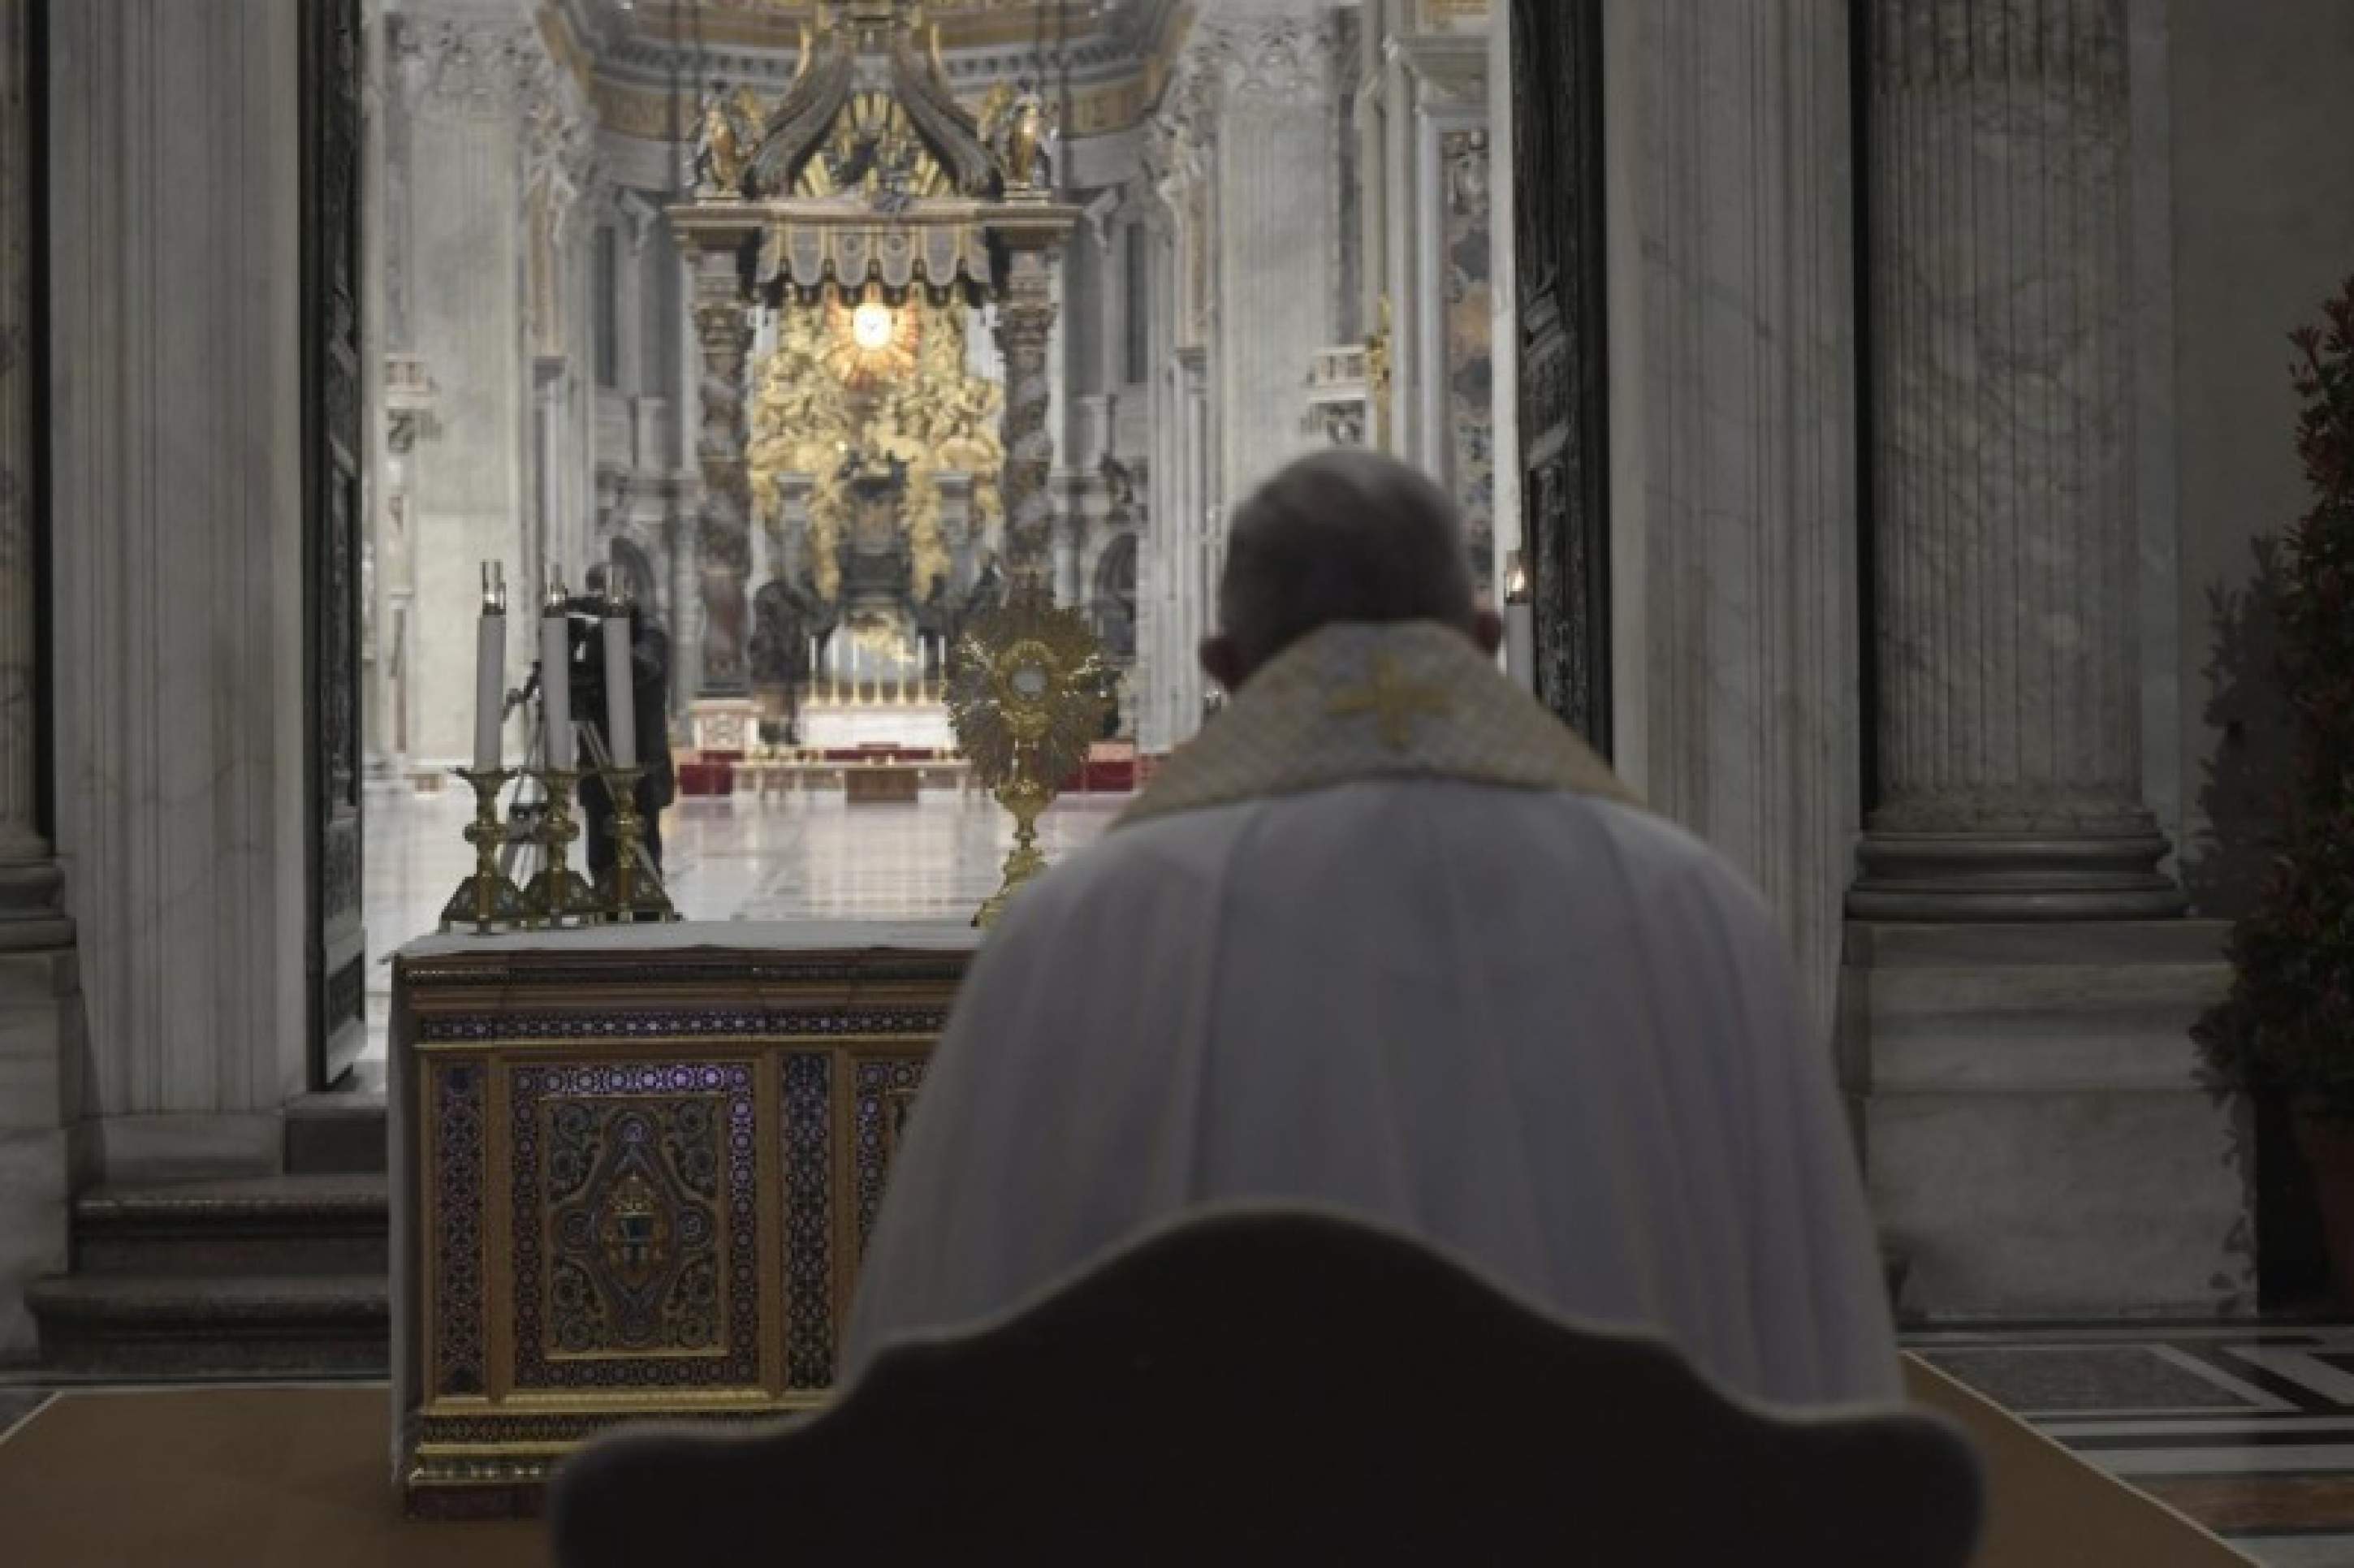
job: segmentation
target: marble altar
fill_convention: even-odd
[[[805,705],[801,714],[801,745],[813,750],[850,749],[878,745],[917,750],[953,751],[958,744],[945,705],[938,702],[909,703],[873,702],[857,704],[817,699]]]
[[[650,1417],[751,1420],[815,1407],[831,1389],[840,1326],[897,1138],[977,936],[965,924],[735,923],[419,940],[396,956],[391,1045],[394,1464],[410,1511],[448,1518],[529,1511],[549,1470],[578,1443],[614,1422]]]

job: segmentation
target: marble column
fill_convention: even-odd
[[[37,713],[37,629],[43,623],[34,577],[33,410],[39,397],[33,349],[29,60],[26,0],[0,0],[0,1362],[27,1359],[37,1350],[37,1333],[22,1300],[27,1285],[68,1265],[71,1128],[80,1115],[81,1013],[72,924],[60,911],[62,878],[37,821],[38,779],[45,767]]]
[[[696,540],[703,613],[700,695],[706,697],[737,697],[748,693],[747,584],[750,565],[750,505],[745,374],[756,327],[743,295],[737,255],[731,248],[698,251],[694,260],[694,321],[702,369],[700,394],[701,419],[696,447],[702,490]]]
[[[1150,443],[1146,479],[1151,524],[1140,540],[1139,564],[1138,739],[1142,749],[1154,755],[1168,752],[1193,732],[1182,720],[1182,689],[1195,663],[1182,626],[1182,551],[1189,508],[1182,432],[1185,417],[1179,357],[1198,344],[1200,325],[1193,305],[1197,289],[1195,259],[1207,254],[1206,205],[1196,197],[1204,181],[1208,115],[1199,71],[1182,57],[1179,72],[1165,90],[1160,110],[1147,127],[1141,212],[1148,263],[1143,309],[1147,330],[1146,436]]]
[[[684,715],[701,691],[702,600],[696,537],[699,525],[699,482],[691,471],[680,471],[665,486],[664,546],[669,573],[671,671],[671,708],[673,715]]]
[[[1604,8],[1607,297],[1609,589],[1614,764],[1652,805],[1734,861],[1766,896],[1794,951],[1815,1023],[1829,1035],[1859,815],[1854,268],[1847,0],[1760,0],[1729,9],[1715,0],[1651,0]],[[1532,192],[1582,181],[1575,148],[1532,143],[1515,150]],[[1522,309],[1582,313],[1576,288],[1543,299],[1545,279],[1521,276]],[[1521,366],[1529,386],[1568,342],[1585,343],[1583,319],[1572,337],[1549,333]],[[1560,428],[1529,393],[1522,448]],[[1541,548],[1530,562],[1545,593]]]
[[[2128,104],[2125,0],[1874,0],[1869,6],[1870,170],[1880,790],[1850,909],[1863,918],[2019,920],[2168,916],[2183,908],[2180,889],[2158,867],[2168,848],[2143,800],[2126,258]]]
[[[301,134],[298,0],[93,0],[48,7],[53,365],[47,404],[52,424],[57,830],[77,925],[89,1035],[86,1110],[100,1118],[106,1174],[120,1181],[195,1171],[275,1171],[283,1148],[279,1107],[306,1086],[307,1033]]]
[[[36,398],[31,288],[30,133],[27,20],[23,0],[0,6],[0,950],[53,945],[70,937],[70,927],[58,912],[59,876],[37,820],[39,754],[34,559],[32,411]]]
[[[1088,597],[1081,576],[1088,522],[1086,511],[1087,501],[1084,482],[1073,477],[1055,487],[1060,492],[1060,519],[1054,530],[1053,581],[1057,603],[1085,607]]]
[[[1519,393],[1519,323],[1516,192],[1514,187],[1516,115],[1511,91],[1512,7],[1509,0],[1498,0],[1491,9],[1488,65],[1490,192],[1490,260],[1492,275],[1490,340],[1492,356],[1491,410],[1494,461],[1493,524],[1495,533],[1492,596],[1498,606],[1506,603],[1509,563],[1523,546]],[[1519,684],[1534,693],[1533,660],[1526,667],[1509,672]]]
[[[1010,251],[996,314],[996,342],[1004,366],[1005,391],[1002,421],[1003,468],[1000,484],[1005,517],[1005,551],[1009,571],[1029,576],[1050,574],[1054,508],[1050,486],[1055,450],[1051,424],[1054,377],[1051,359],[1056,314],[1055,284],[1059,260],[1053,249],[1025,247]]]

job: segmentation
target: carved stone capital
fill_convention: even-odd
[[[437,20],[396,14],[385,17],[386,37],[398,92],[408,102],[448,114],[497,118],[512,115],[524,94],[543,88],[554,69],[535,34],[525,22]]]
[[[1870,0],[1865,11],[1874,84],[1882,91],[1980,86],[2001,89],[2040,87],[2065,91],[2100,108],[2124,101],[2127,80],[2126,0]]]
[[[1338,90],[1343,32],[1331,14],[1285,14],[1253,16],[1212,14],[1197,23],[1187,49],[1228,99],[1246,96],[1286,100],[1328,101]]]

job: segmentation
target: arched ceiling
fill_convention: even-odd
[[[1157,91],[1188,0],[539,0],[564,37],[563,49],[598,101],[600,119],[610,130],[635,137],[665,138],[681,121],[673,99],[681,85],[718,79],[771,94],[783,91],[797,66],[802,29],[859,11],[900,9],[938,26],[946,70],[959,96],[975,103],[998,80],[1043,80],[1061,101],[1066,133],[1082,139],[1129,129],[1142,119]]]

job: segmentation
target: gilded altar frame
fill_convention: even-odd
[[[393,1105],[396,1470],[410,1512],[438,1517],[492,1517],[533,1511],[553,1467],[587,1437],[630,1419],[761,1420],[816,1408],[828,1399],[851,1294],[898,1137],[972,947],[959,926],[910,947],[636,948],[555,943],[419,944],[396,960]],[[754,927],[705,935],[740,944]]]

